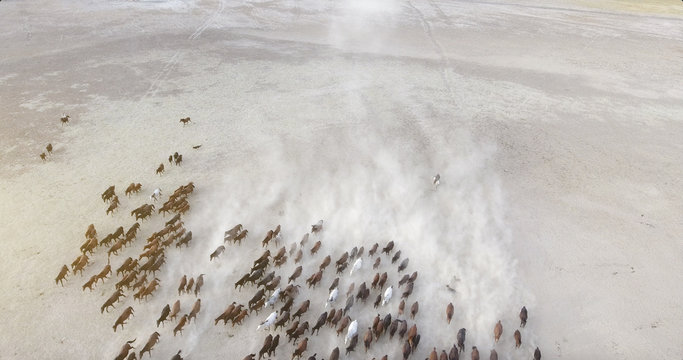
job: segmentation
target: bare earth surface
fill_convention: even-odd
[[[309,298],[312,308],[302,319],[313,324],[322,311],[334,270],[328,268],[319,287],[310,291],[303,283],[328,253],[334,260],[354,246],[366,246],[362,270],[341,276],[338,307],[343,306],[349,284],[373,280],[369,246],[394,240],[418,278],[407,305],[419,300],[418,326],[422,339],[414,359],[426,358],[432,349],[451,349],[458,328],[467,328],[466,359],[475,345],[486,360],[494,347],[502,359],[530,359],[537,345],[546,359],[683,359],[683,86],[683,12],[680,1],[560,1],[540,6],[533,1],[357,0],[325,1],[132,1],[76,0],[32,1],[0,1],[0,287],[0,359],[112,359],[128,339],[140,350],[153,330],[162,335],[151,357],[168,359],[180,349],[186,359],[240,358],[258,351],[268,331],[255,331],[271,310],[251,314],[240,327],[215,326],[213,321],[231,301],[246,303],[256,290],[234,291],[233,284],[262,252],[260,241],[268,230],[282,224],[282,245],[294,244],[321,218],[326,228],[305,246],[302,290],[294,306]],[[148,301],[134,301],[131,293],[109,313],[100,314],[100,306],[114,290],[115,276],[84,292],[81,285],[107,263],[106,248],[98,248],[82,276],[69,274],[64,287],[54,285],[59,268],[77,258],[87,225],[94,223],[100,237],[135,222],[128,212],[148,201],[153,188],[162,188],[164,202],[175,188],[192,180],[196,185],[184,223],[195,234],[189,248],[167,250],[160,288]],[[376,313],[396,315],[400,296],[396,267],[385,254],[379,271],[387,271],[395,293],[388,305],[373,310],[374,289],[366,307],[356,303],[350,314],[357,321],[361,342],[349,358],[400,358],[400,342],[383,337],[366,356],[361,339]],[[154,323],[164,305],[181,299],[181,314],[188,313],[196,296],[175,291],[181,275],[196,276],[205,273],[201,313],[174,338],[172,322],[157,330]],[[110,260],[115,270],[127,256],[138,256],[146,239],[170,218],[157,214],[143,223],[135,244]],[[310,339],[306,355],[325,359],[334,347],[344,348],[343,337],[326,328]],[[222,257],[209,263],[208,255],[222,243],[223,231],[241,222],[251,234],[243,246],[228,245]],[[521,306],[529,308],[529,323],[522,331],[522,347],[515,350],[513,336]],[[122,206],[109,216],[100,194],[114,184]],[[123,330],[111,331],[117,316],[130,304],[136,311]],[[129,198],[122,193],[131,182],[143,183],[142,192]],[[493,326],[501,319],[505,330],[500,343],[493,343]],[[165,159],[176,150],[184,156],[182,166],[169,165]],[[454,321],[446,325],[444,310],[449,301],[455,305]],[[290,359],[293,346],[284,344],[274,358]],[[296,266],[291,259],[278,272],[285,280]],[[38,156],[50,142],[55,149],[44,164]],[[440,172],[442,184],[433,192],[430,178]],[[315,257],[307,251],[319,239],[323,246]],[[62,113],[72,116],[69,125],[59,125]],[[161,162],[167,169],[161,177],[153,172]],[[189,115],[193,122],[184,127],[178,120]]]

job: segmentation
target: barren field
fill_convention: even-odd
[[[680,2],[563,0],[541,6],[532,1],[358,0],[323,1],[121,0],[0,1],[0,281],[1,359],[113,359],[130,339],[138,356],[153,331],[161,334],[150,358],[170,359],[179,349],[184,359],[240,359],[259,350],[268,334],[282,336],[273,359],[289,359],[304,337],[309,339],[303,358],[327,359],[336,346],[344,359],[400,358],[405,340],[383,334],[365,352],[363,338],[376,315],[415,324],[421,339],[410,359],[428,358],[432,350],[449,352],[461,328],[468,330],[461,359],[477,347],[483,360],[495,349],[500,359],[531,359],[537,347],[546,359],[683,359],[683,182],[683,11]],[[234,286],[266,249],[274,256],[284,246],[287,260],[277,268],[272,257],[265,273],[274,271],[282,291],[298,265],[303,267],[291,313],[308,299],[311,306],[299,321],[314,325],[322,312],[346,307],[350,284],[355,301],[345,314],[358,323],[358,346],[345,356],[345,334],[325,325],[316,336],[307,331],[295,345],[286,341],[285,329],[256,329],[284,301],[248,314],[238,326],[214,321],[232,302],[245,305],[263,285]],[[190,209],[181,215],[183,229],[193,235],[187,246],[162,246],[164,264],[144,282],[157,278],[160,287],[140,301],[131,289],[105,313],[100,309],[124,275],[115,273],[127,257],[137,258],[177,211],[158,213],[176,189],[192,182],[196,188],[185,197]],[[141,228],[129,245],[108,256],[112,245],[95,247],[82,274],[73,274],[71,264],[80,254],[88,225],[94,224],[99,242],[121,226],[126,231],[137,221]],[[177,291],[182,275],[197,279],[201,273],[205,282],[198,294]],[[386,271],[386,287],[370,289],[367,302],[356,296],[361,286]],[[241,244],[224,241],[224,232],[240,223],[249,233]],[[163,307],[180,300],[179,318],[156,325]],[[121,204],[110,215],[101,196],[112,184]],[[199,298],[201,310],[175,337],[173,329]],[[365,250],[337,274],[335,261],[354,248]],[[398,304],[409,285],[398,281],[415,272],[417,276],[402,315]],[[331,262],[314,288],[305,284],[329,254]],[[88,289],[82,286],[109,263],[114,272]],[[130,212],[147,203],[156,207],[147,219],[135,219]],[[332,281],[339,276],[338,299],[325,307]],[[122,328],[111,329],[127,306],[135,311]],[[394,293],[386,305],[372,306],[390,285]],[[260,242],[280,224],[280,235],[264,248]],[[62,265],[70,268],[62,286],[54,283]],[[494,341],[494,326],[499,319],[504,327],[499,343]],[[142,183],[141,192],[125,196],[129,183]],[[528,324],[520,328],[519,311],[528,308]],[[453,321],[446,322],[446,305],[454,304]],[[209,256],[222,244],[226,250],[211,262]],[[311,226],[323,219],[323,230],[313,235]],[[175,151],[182,156],[182,164],[167,161]],[[379,252],[392,240],[396,246],[387,255]],[[521,332],[522,346],[515,348],[514,330]],[[420,310],[411,318],[410,306],[417,301]],[[157,187],[162,191],[158,201],[149,197]],[[320,240],[320,251],[309,251]]]

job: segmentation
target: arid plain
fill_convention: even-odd
[[[325,230],[309,239],[300,265],[292,257],[277,272],[285,282],[297,265],[304,266],[294,307],[309,298],[312,308],[301,318],[313,324],[323,310],[331,281],[340,275],[338,308],[343,307],[349,284],[370,283],[375,272],[387,272],[395,294],[388,304],[374,310],[375,289],[366,305],[358,301],[349,312],[362,336],[376,314],[396,316],[401,293],[396,265],[409,257],[407,273],[420,272],[406,304],[421,304],[415,319],[402,315],[411,325],[417,322],[421,340],[412,359],[425,359],[433,348],[449,351],[460,328],[468,329],[464,359],[476,345],[485,359],[494,348],[501,359],[531,359],[537,346],[545,359],[683,359],[683,216],[683,11],[679,1],[561,1],[540,5],[533,1],[357,0],[323,1],[204,1],[5,0],[0,3],[0,281],[0,359],[113,359],[128,339],[139,353],[152,332],[161,333],[151,358],[170,359],[180,348],[185,359],[240,359],[259,350],[267,333],[284,337],[274,358],[290,359],[294,346],[286,344],[284,330],[256,330],[272,309],[250,314],[238,327],[213,322],[232,301],[246,304],[257,288],[250,285],[238,292],[233,285],[262,253],[261,241],[269,230],[281,225],[281,243],[268,245],[271,253],[298,242],[322,218]],[[120,226],[128,229],[135,221],[129,211],[148,202],[159,208],[179,185],[196,184],[182,222],[194,236],[188,247],[168,247],[159,277],[160,288],[144,301],[133,300],[132,291],[104,315],[99,309],[122,277],[115,273],[84,292],[81,286],[107,264],[107,247],[97,247],[82,275],[68,274],[63,286],[54,285],[59,269],[77,258],[88,224],[94,224],[100,239]],[[155,327],[163,305],[181,300],[181,315],[189,312],[197,296],[176,293],[180,277],[204,275],[201,312],[174,338],[175,320]],[[315,290],[303,284],[328,254],[334,261],[354,247],[366,247],[361,270],[336,275],[331,265]],[[142,224],[133,245],[110,257],[112,269],[141,253],[146,240],[173,216],[155,213]],[[343,337],[327,326],[310,338],[305,357],[327,358],[334,347],[344,348]],[[348,358],[400,358],[402,341],[383,336],[365,353],[362,340]],[[377,271],[367,253],[374,242],[383,246],[393,240],[403,255],[394,265],[385,254]],[[209,262],[209,255],[223,243],[224,232],[240,222],[250,233],[242,245],[227,243],[225,253]],[[112,215],[100,196],[112,184],[122,204]],[[520,349],[513,346],[522,305],[530,310]],[[126,306],[136,309],[123,330],[111,327]],[[123,192],[130,182],[142,183],[142,191],[127,198]],[[493,326],[501,319],[504,329],[500,343],[494,343]],[[447,324],[444,311],[450,301],[456,309],[452,323]],[[166,160],[174,151],[184,156],[178,167]],[[156,187],[163,190],[159,202],[148,198]],[[39,157],[49,142],[54,148],[43,162]],[[318,240],[322,249],[314,256],[307,250]],[[434,191],[431,177],[441,174],[440,186]],[[71,115],[68,125],[59,122],[63,114]],[[178,120],[192,117],[186,127]],[[161,162],[165,173],[154,173]]]

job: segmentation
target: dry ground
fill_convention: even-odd
[[[622,1],[564,1],[539,7],[530,1],[247,1],[2,1],[0,5],[0,243],[2,256],[0,358],[113,358],[124,341],[136,338],[140,350],[163,304],[176,300],[175,287],[181,274],[208,273],[202,314],[175,342],[167,325],[153,355],[167,359],[181,347],[187,358],[241,357],[258,349],[266,333],[253,334],[264,313],[249,319],[240,330],[213,326],[212,320],[232,301],[246,301],[251,295],[233,293],[231,284],[260,252],[257,246],[228,249],[219,261],[208,263],[208,256],[221,242],[222,231],[241,221],[257,240],[277,224],[282,224],[286,245],[298,240],[318,219],[326,219],[323,249],[335,258],[350,247],[395,240],[420,276],[415,297],[421,301],[421,353],[452,346],[457,328],[468,328],[468,346],[477,345],[487,357],[495,321],[504,320],[504,341],[496,346],[503,359],[528,359],[537,345],[546,358],[682,359],[683,234],[683,123],[683,13],[679,3]],[[134,305],[137,314],[123,332],[110,330],[121,308],[101,316],[98,308],[114,287],[112,279],[83,294],[81,284],[107,262],[101,251],[84,277],[69,278],[65,288],[53,284],[60,266],[76,257],[87,225],[94,222],[101,236],[134,221],[126,213],[145,202],[153,189],[160,186],[166,195],[189,180],[198,185],[185,224],[196,236],[188,250],[171,250],[160,293],[147,303]],[[530,319],[521,351],[511,347],[520,305],[529,307]],[[123,209],[108,217],[99,194],[115,183]],[[340,341],[329,330],[309,348],[325,357]],[[153,170],[176,150],[184,155],[184,164],[156,177]],[[447,328],[442,313],[449,300],[456,304],[456,320]],[[144,192],[129,199],[122,194],[129,182],[142,182]],[[158,216],[143,225],[141,239],[158,229],[165,220]],[[366,265],[364,272],[344,279],[343,285],[373,276]],[[37,157],[49,142],[56,148],[45,164]],[[443,176],[439,191],[431,191],[430,180],[437,171]],[[355,313],[364,329],[375,310]],[[384,343],[374,349],[395,356],[397,346]],[[315,304],[321,307],[325,290],[310,293]],[[308,275],[323,256],[306,259]],[[73,116],[69,126],[58,123],[62,112]],[[138,247],[113,260],[113,266],[142,247]],[[194,121],[184,128],[177,120],[188,115]],[[195,298],[183,295],[184,312]],[[333,277],[328,273],[322,282],[325,289]],[[290,262],[282,273],[286,277],[294,266]]]

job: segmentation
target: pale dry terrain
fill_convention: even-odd
[[[180,276],[206,274],[200,316],[175,339],[167,322],[152,355],[165,360],[181,349],[186,359],[240,358],[258,351],[267,332],[255,330],[270,310],[251,315],[241,327],[213,326],[213,321],[231,301],[247,302],[256,288],[234,291],[233,284],[263,251],[258,243],[269,229],[282,224],[283,246],[298,242],[317,220],[325,220],[320,254],[304,256],[302,280],[314,272],[327,253],[335,260],[350,248],[394,241],[419,277],[409,303],[419,299],[420,346],[413,359],[425,358],[432,348],[450,349],[461,326],[468,329],[465,358],[476,345],[485,359],[494,347],[502,359],[530,359],[537,345],[546,359],[683,359],[683,239],[683,12],[679,1],[560,1],[542,7],[531,1],[355,0],[327,1],[112,1],[96,0],[0,1],[0,208],[1,296],[0,359],[113,358],[127,339],[141,350],[163,305],[181,299],[184,314],[196,297],[175,292]],[[169,248],[159,291],[146,302],[133,301],[131,294],[111,312],[100,315],[100,306],[114,289],[114,278],[83,292],[80,286],[107,263],[106,249],[100,247],[83,276],[69,274],[64,288],[53,283],[61,266],[74,261],[88,225],[94,223],[100,237],[134,221],[128,212],[149,200],[153,188],[161,187],[164,201],[174,189],[192,180],[196,186],[184,223],[195,234],[189,249]],[[135,245],[110,259],[114,268],[141,251],[145,239],[170,218],[156,215],[143,223]],[[242,247],[230,245],[220,258],[209,263],[209,255],[222,241],[223,232],[241,222],[251,235]],[[344,341],[328,328],[311,338],[307,356],[325,357]],[[313,324],[321,310],[333,275],[329,268],[319,289],[303,291],[295,303],[310,297],[313,307],[304,318]],[[397,313],[399,291],[385,308],[353,308],[361,336],[376,314]],[[361,272],[342,276],[340,290],[371,279],[375,272],[366,254]],[[521,349],[514,349],[512,337],[522,304],[530,310]],[[114,184],[122,206],[114,215],[107,215],[100,194]],[[373,355],[400,358],[399,342],[383,339],[372,347]],[[128,304],[136,310],[123,331],[110,328]],[[385,254],[382,267],[395,287],[400,277]],[[142,192],[127,199],[122,192],[131,181],[143,183]],[[500,319],[505,327],[501,343],[493,344],[493,325]],[[185,157],[182,166],[171,166],[165,159],[176,150]],[[451,301],[457,310],[452,324],[445,324],[444,308]],[[55,149],[44,164],[38,156],[50,142]],[[295,267],[291,260],[278,272],[286,279]],[[430,178],[440,172],[442,185],[433,192]],[[276,358],[289,358],[292,347],[282,346]],[[361,343],[351,358],[366,359]],[[72,115],[69,125],[59,125],[63,112]],[[167,171],[159,177],[153,171],[163,162]],[[177,121],[188,115],[193,121],[185,127]]]

